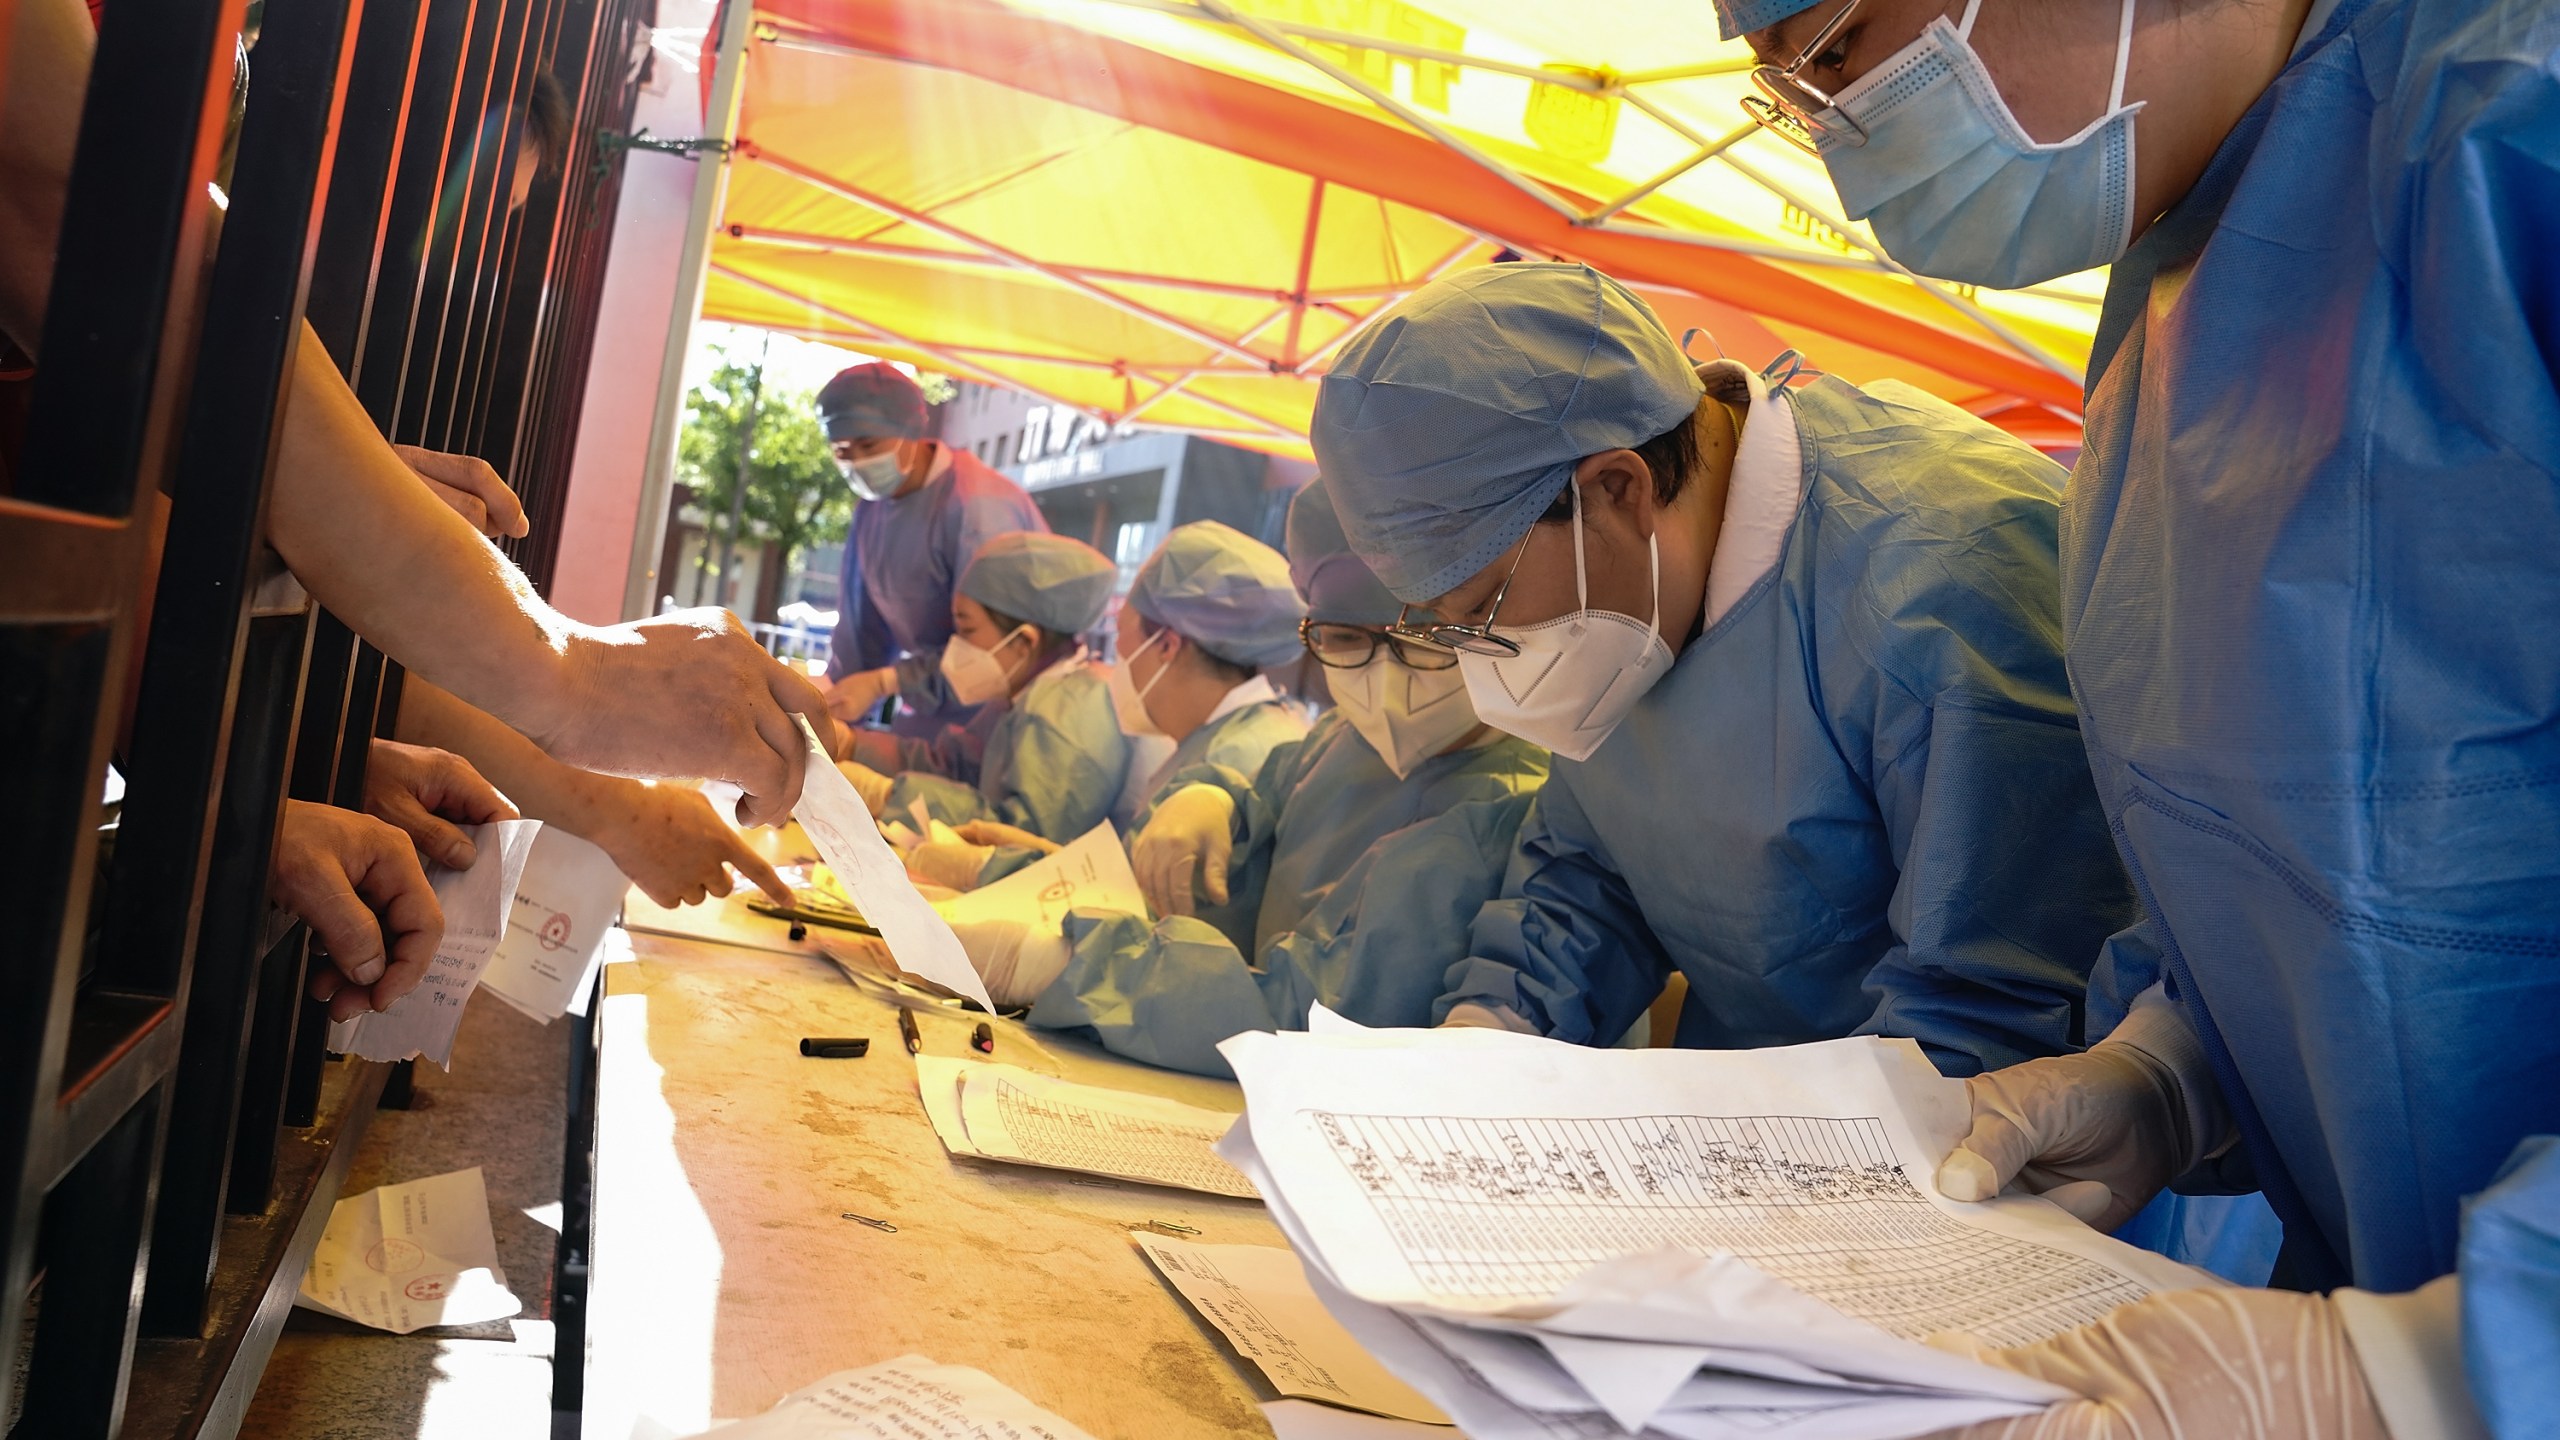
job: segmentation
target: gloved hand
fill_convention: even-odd
[[[874,818],[878,818],[882,813],[894,784],[892,778],[858,761],[842,760],[837,762],[837,768],[852,786]]]
[[[979,820],[965,823],[957,827],[955,832],[959,837],[972,843],[999,848],[1009,847],[1026,848],[1045,854],[1053,854],[1062,848],[1060,844],[1018,827],[995,821]]]
[[[2216,1287],[2167,1292],[2117,1309],[2095,1322],[2036,1345],[2001,1351],[1976,1349],[1974,1358],[2062,1386],[2088,1398],[2032,1414],[1939,1432],[1928,1440],[2171,1440],[2175,1437],[2246,1437],[2250,1440],[2391,1440],[2338,1310],[2327,1297],[2280,1291]]]
[[[1064,971],[1072,952],[1065,936],[1053,927],[1036,933],[1024,921],[1009,919],[957,922],[952,928],[999,1009],[1010,1010],[1029,1006]]]
[[[2082,1054],[2040,1058],[1967,1080],[1972,1116],[1970,1132],[1937,1171],[1937,1187],[1948,1199],[1987,1201],[2016,1180],[2098,1229],[2112,1232],[2197,1159],[2175,1077],[2155,1059],[2131,1046],[2102,1042]]]
[[[975,888],[984,865],[994,852],[992,847],[959,841],[935,840],[918,845],[906,858],[907,867],[918,879],[956,891],[967,891]]]
[[[1443,1028],[1474,1028],[1491,1029],[1526,1035],[1536,1035],[1540,1033],[1526,1018],[1509,1009],[1491,1006],[1477,1002],[1464,1002],[1453,1007],[1451,1011],[1438,1025]]]
[[[1199,894],[1215,905],[1228,901],[1228,868],[1233,846],[1234,800],[1225,790],[1202,782],[1183,786],[1158,805],[1147,826],[1132,846],[1131,861],[1143,895],[1158,917],[1193,915],[1195,880]]]

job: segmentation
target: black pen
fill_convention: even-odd
[[[912,1011],[901,1007],[898,1011],[898,1023],[903,1040],[907,1050],[911,1055],[921,1053],[921,1038]]]
[[[974,1028],[971,1038],[972,1048],[984,1054],[993,1054],[994,1042],[990,1024],[981,1021]]]

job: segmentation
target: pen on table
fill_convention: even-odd
[[[973,1049],[983,1054],[992,1054],[994,1049],[994,1041],[990,1025],[985,1022],[979,1022],[974,1028],[970,1042]]]
[[[798,1042],[801,1056],[815,1058],[861,1058],[866,1055],[869,1043],[868,1037],[804,1037]]]
[[[921,1037],[911,1010],[900,1007],[898,1011],[898,1022],[902,1038],[906,1048],[910,1054],[921,1054]]]

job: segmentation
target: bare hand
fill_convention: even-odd
[[[894,666],[852,673],[837,681],[826,693],[826,706],[830,713],[847,724],[857,723],[877,709],[882,700],[897,693],[897,676]]]
[[[1059,844],[1016,826],[988,820],[975,820],[956,827],[955,834],[976,846],[1028,848],[1043,854],[1055,853],[1062,848]]]
[[[565,764],[639,778],[701,778],[735,783],[746,792],[737,809],[743,824],[780,824],[799,798],[807,752],[795,714],[825,715],[825,698],[805,676],[767,654],[731,611],[705,607],[575,634],[567,642],[569,684],[557,721],[530,735]]]
[[[529,521],[516,494],[487,462],[475,456],[433,451],[410,445],[393,445],[394,450],[429,491],[483,534],[493,538],[521,537],[529,533]]]
[[[443,914],[407,836],[393,826],[351,811],[300,801],[288,801],[280,826],[270,881],[270,900],[305,921],[335,968],[316,971],[309,982],[312,998],[327,1002],[332,1021],[383,1009],[416,987],[434,958],[444,930]]]
[[[366,764],[364,811],[404,831],[422,854],[451,869],[469,868],[476,855],[475,846],[458,826],[519,818],[519,811],[461,756],[439,749],[375,738]]]
[[[677,907],[732,893],[731,866],[780,904],[792,903],[793,891],[700,792],[682,786],[621,782],[584,837],[606,850],[623,873],[661,906]]]

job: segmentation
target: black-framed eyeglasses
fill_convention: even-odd
[[[1435,671],[1455,667],[1457,654],[1414,636],[1391,633],[1392,628],[1313,620],[1301,619],[1298,635],[1309,654],[1327,668],[1354,669],[1370,664],[1380,646],[1385,646],[1396,661],[1414,670]]]
[[[1782,67],[1763,63],[1750,72],[1753,84],[1762,94],[1743,96],[1740,103],[1748,116],[1763,127],[1806,152],[1817,154],[1826,140],[1861,147],[1868,139],[1862,127],[1838,107],[1833,96],[1800,77],[1800,72],[1829,48],[1864,0],[1850,0],[1808,42],[1792,62]]]
[[[1520,541],[1511,566],[1488,606],[1484,621],[1475,625],[1433,620],[1409,622],[1413,606],[1406,605],[1395,622],[1386,628],[1388,634],[1398,639],[1438,647],[1449,651],[1499,659],[1515,657],[1521,653],[1517,643],[1493,633],[1491,628],[1528,547],[1528,541],[1535,532],[1535,525]]]

